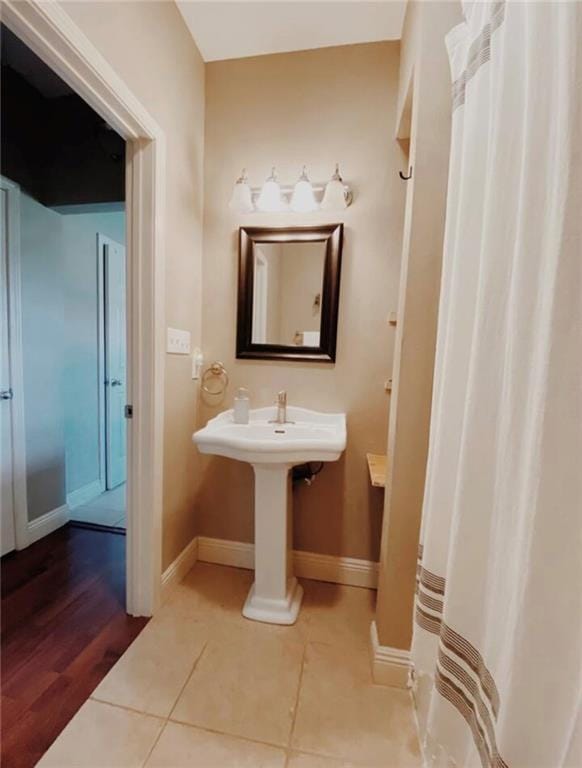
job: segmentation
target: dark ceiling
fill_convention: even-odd
[[[1,147],[0,168],[2,175],[19,184],[23,190],[48,207],[67,205],[123,202],[125,197],[125,142],[58,76],[4,25],[0,25],[1,73]]]

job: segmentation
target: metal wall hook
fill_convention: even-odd
[[[401,170],[400,172],[399,170],[399,175],[402,180],[409,180],[412,176],[412,166],[410,166],[408,176],[404,175]]]

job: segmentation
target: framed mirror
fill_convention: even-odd
[[[279,228],[241,227],[239,233],[239,272],[237,328],[237,359],[276,359],[334,363],[336,348],[343,233],[343,223],[310,227]]]

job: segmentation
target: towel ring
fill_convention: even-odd
[[[212,363],[202,376],[201,387],[204,392],[213,395],[222,395],[225,391],[229,382],[229,377],[223,363],[217,361]],[[207,387],[206,381],[211,377],[218,378],[222,380],[222,387],[217,390],[213,390]]]

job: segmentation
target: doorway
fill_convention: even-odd
[[[2,257],[3,356],[3,408],[2,428],[5,471],[2,484],[4,533],[2,547],[4,555],[16,547],[13,477],[14,465],[12,402],[19,402],[24,412],[24,470],[26,486],[25,520],[30,543],[46,536],[70,520],[125,530],[126,432],[126,290],[125,141],[14,34],[0,26],[2,53],[2,168],[5,180],[2,190],[3,232]],[[9,323],[9,306],[20,325],[19,344]],[[13,366],[22,368],[22,385],[16,388],[10,377]],[[29,130],[30,119],[44,126],[41,136]],[[9,275],[18,273],[18,286],[9,291]],[[13,230],[8,237],[7,224],[13,207]]]
[[[163,439],[164,300],[163,291],[164,266],[163,247],[165,156],[165,134],[131,92],[58,4],[22,3],[15,0],[4,0],[2,22],[22,40],[78,94],[126,141],[127,147],[125,171],[128,215],[127,238],[127,281],[128,361],[127,397],[133,416],[128,424],[127,444],[128,502],[127,538],[127,612],[137,616],[150,616],[159,602],[161,585],[161,534]],[[25,528],[22,542],[18,542],[19,519],[17,514],[16,526],[17,548],[25,546],[29,531]]]
[[[127,435],[125,410],[127,401],[126,284],[126,250],[123,244],[99,232],[96,239],[97,292],[97,362],[98,398],[98,482],[89,486],[91,493],[83,496],[78,504],[72,505],[71,518],[74,522],[122,530],[126,530],[126,491]]]

